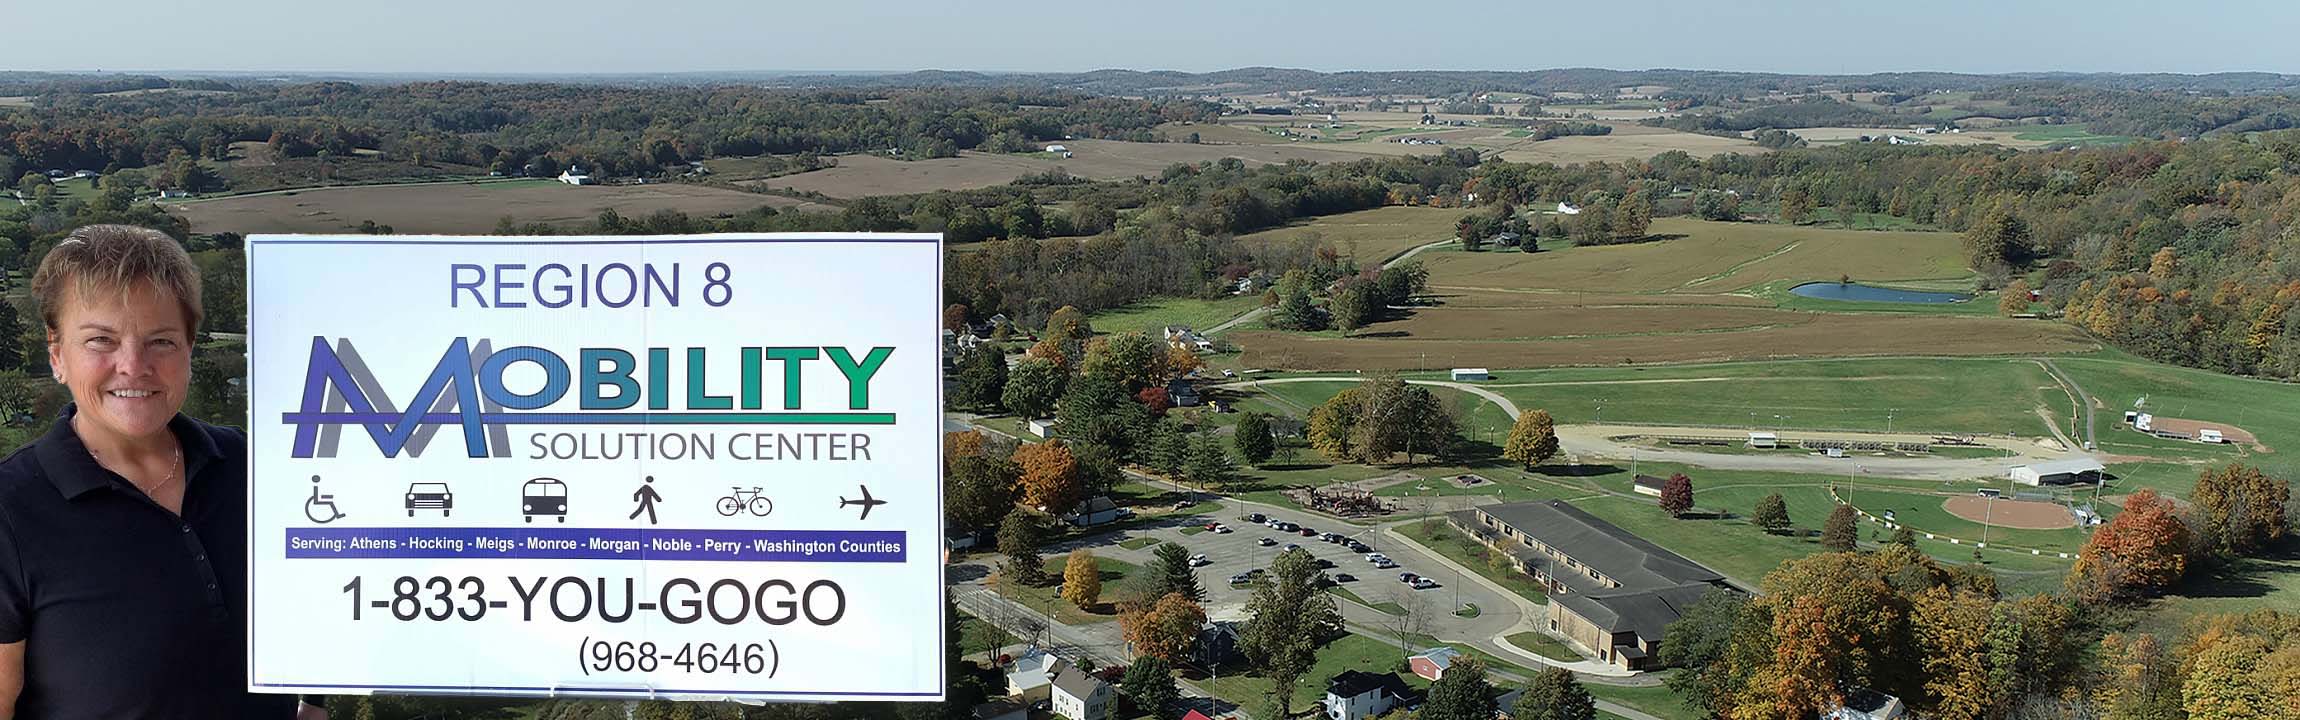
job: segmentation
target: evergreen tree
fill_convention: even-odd
[[[1036,585],[1045,582],[1045,572],[1042,560],[1039,555],[1040,540],[1036,519],[1029,512],[1015,511],[1007,515],[1001,525],[997,535],[998,551],[1007,556],[1002,571],[1008,578],[1025,585]]]
[[[1173,543],[1163,543],[1155,551],[1151,570],[1154,580],[1150,587],[1149,598],[1160,598],[1170,594],[1179,594],[1194,601],[1204,601],[1205,594],[1188,562],[1190,551],[1184,546]]]
[[[1160,658],[1144,655],[1136,658],[1123,675],[1120,683],[1124,695],[1132,703],[1137,712],[1154,717],[1162,717],[1163,709],[1179,701],[1180,693],[1172,675],[1171,666]]]
[[[1258,466],[1265,462],[1275,453],[1275,439],[1266,416],[1260,413],[1248,412],[1242,416],[1233,431],[1234,444],[1242,457],[1250,464]]]

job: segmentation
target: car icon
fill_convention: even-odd
[[[409,517],[413,517],[418,509],[435,509],[440,511],[443,517],[450,515],[453,507],[453,495],[445,483],[411,483],[406,493],[404,505]]]

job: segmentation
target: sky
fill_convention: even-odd
[[[1057,72],[1113,68],[1198,72],[1252,66],[1341,70],[1527,70],[1562,67],[1669,68],[1825,74],[1901,71],[2300,72],[2300,47],[2288,35],[2300,22],[2300,1],[2234,0],[2181,3],[2128,0],[1862,0],[1486,2],[1167,0],[1152,2],[901,0],[790,3],[773,0],[435,0],[106,0],[102,2],[25,2],[0,2],[10,46],[0,70],[281,71],[415,73],[647,73],[703,71],[905,71],[922,69]]]

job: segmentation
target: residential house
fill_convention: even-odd
[[[1213,344],[1209,339],[1188,326],[1182,325],[1169,325],[1164,328],[1163,337],[1170,346],[1203,352],[1213,350]]]
[[[1569,203],[1560,201],[1557,205],[1555,210],[1555,214],[1568,215],[1578,215],[1581,211],[1579,208]]]
[[[1379,716],[1397,707],[1410,708],[1418,704],[1418,699],[1410,687],[1399,677],[1390,673],[1377,674],[1354,670],[1347,670],[1330,678],[1324,704],[1328,720],[1363,720]]]
[[[1066,667],[1060,671],[1052,682],[1051,701],[1052,710],[1059,716],[1073,720],[1108,720],[1112,695],[1110,686],[1092,675],[1075,667]]]
[[[1427,680],[1434,682],[1442,679],[1444,672],[1462,655],[1459,651],[1449,647],[1441,647],[1408,657],[1409,667],[1414,674]]]
[[[1725,577],[1564,502],[1552,500],[1491,505],[1448,514],[1451,522],[1489,545],[1508,554],[1514,567],[1538,580],[1550,594],[1548,629],[1597,659],[1634,671],[1650,667],[1666,627],[1708,592],[1725,586]]]
[[[591,185],[597,182],[592,175],[586,173],[578,166],[570,164],[557,178],[560,182],[570,185]]]
[[[1097,495],[1086,500],[1074,511],[1063,517],[1066,521],[1077,527],[1089,527],[1115,521],[1118,517],[1118,507],[1106,496]]]
[[[1179,378],[1172,381],[1167,385],[1168,401],[1171,407],[1192,407],[1201,404],[1201,398],[1194,384],[1188,380]]]
[[[1068,662],[1040,648],[1029,652],[1013,661],[1006,675],[1008,693],[1029,700],[1043,699],[1049,696],[1054,678],[1063,670],[1071,667]]]
[[[1633,480],[1633,488],[1634,493],[1658,497],[1662,495],[1662,490],[1666,480],[1662,478],[1643,474],[1636,474]]]
[[[1240,622],[1225,620],[1208,621],[1193,640],[1188,659],[1196,666],[1205,669],[1215,668],[1238,656],[1242,633]]]

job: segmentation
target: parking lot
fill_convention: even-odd
[[[1130,538],[1147,537],[1180,545],[1194,554],[1204,554],[1209,563],[1194,569],[1207,597],[1204,606],[1212,619],[1245,619],[1251,583],[1230,584],[1231,577],[1254,570],[1266,570],[1278,554],[1293,544],[1332,565],[1326,572],[1337,579],[1337,586],[1372,604],[1395,602],[1402,607],[1421,606],[1436,627],[1455,626],[1467,632],[1479,627],[1497,630],[1515,624],[1520,614],[1508,600],[1473,582],[1462,583],[1456,572],[1377,529],[1323,519],[1295,510],[1256,504],[1249,509],[1233,502],[1205,519],[1218,521],[1232,530],[1226,533],[1200,530],[1185,533],[1183,527],[1142,528],[1096,539],[1095,553],[1146,566],[1153,561],[1154,545],[1131,550],[1117,544]],[[1315,535],[1332,531],[1365,544],[1369,552],[1384,553],[1398,566],[1382,570],[1345,544],[1322,541]],[[1346,618],[1374,625],[1389,624],[1394,616],[1343,600],[1338,603]],[[1249,522],[1246,515],[1259,512],[1312,529],[1312,535],[1281,531]],[[1398,579],[1403,571],[1429,577],[1436,585],[1417,591]],[[1479,604],[1481,615],[1473,620],[1451,615],[1457,596],[1460,602]],[[1264,537],[1274,544],[1259,544]]]

